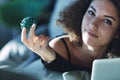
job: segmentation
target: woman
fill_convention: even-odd
[[[65,35],[60,36],[50,40],[50,38],[46,36],[42,35],[40,36],[36,36],[34,32],[36,26],[37,25],[33,24],[30,30],[28,40],[26,37],[26,29],[24,28],[22,29],[21,38],[22,42],[31,50],[40,56],[44,65],[47,69],[53,70],[61,72],[77,70],[85,70],[91,72],[92,64],[92,63],[95,59],[102,58],[107,58],[115,56],[118,56],[120,51],[119,52],[120,47],[118,44],[120,43],[119,39],[120,31],[120,21],[119,23],[120,17],[120,1],[118,0],[78,0],[74,2],[69,6],[62,12],[61,11],[60,19],[58,19],[57,23],[62,26],[67,34]]]

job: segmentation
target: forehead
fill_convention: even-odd
[[[109,0],[93,0],[90,5],[90,6],[94,7],[96,11],[101,13],[102,14],[113,16],[116,18],[118,18],[118,13],[116,8],[113,3]]]
[[[108,11],[115,11],[116,12],[117,11],[116,8],[112,2],[108,0],[93,0],[90,5],[90,6],[94,6],[94,8],[99,9],[103,11],[103,10]]]

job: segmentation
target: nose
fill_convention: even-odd
[[[98,18],[93,18],[90,22],[89,26],[90,25],[89,27],[92,29],[96,29],[94,30],[98,29],[98,22],[99,22]]]

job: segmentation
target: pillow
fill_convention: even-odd
[[[13,69],[18,66],[29,58],[33,53],[30,53],[30,50],[26,49],[28,48],[24,46],[21,42],[19,38],[21,37],[19,36],[17,37],[16,37],[10,41],[1,49],[0,54],[0,68],[12,68],[10,69],[14,68]]]
[[[90,80],[90,73],[85,71],[70,71],[68,72],[64,72],[63,75],[63,80]]]

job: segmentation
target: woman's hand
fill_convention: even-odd
[[[23,28],[22,30],[21,37],[21,41],[31,50],[37,54],[45,61],[50,62],[54,60],[55,59],[55,55],[54,51],[50,49],[47,45],[47,41],[48,42],[50,38],[46,36],[42,35],[38,36],[36,36],[34,32],[36,27],[36,26],[34,23],[30,29],[28,37],[28,38],[27,40],[26,33],[26,28]]]

